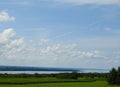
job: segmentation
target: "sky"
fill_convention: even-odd
[[[78,68],[105,68],[107,69],[120,66],[120,0],[0,0],[0,65],[6,65],[29,66],[52,67]]]

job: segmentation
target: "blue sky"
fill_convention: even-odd
[[[79,68],[83,67],[90,68],[107,68],[116,67],[120,66],[120,28],[120,0],[22,0],[18,1],[14,0],[1,0],[0,3],[0,61],[0,65],[17,65],[34,66],[57,67],[68,67]]]

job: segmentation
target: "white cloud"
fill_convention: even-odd
[[[102,56],[99,51],[86,52],[78,51],[76,52],[75,52],[71,55],[74,57],[85,57],[96,58],[99,57],[97,58],[101,57],[102,57]]]
[[[21,38],[13,40],[8,44],[5,46],[8,48],[15,47],[16,46],[20,46],[24,44],[24,38]]]
[[[12,28],[10,28],[5,30],[1,33],[0,34],[0,43],[5,43],[9,41],[10,39],[14,37],[16,33],[14,31]]]
[[[120,0],[52,0],[55,1],[63,3],[67,3],[79,5],[86,4],[95,4],[99,5],[106,4],[120,4]]]
[[[103,57],[99,51],[89,51],[91,52],[87,51],[89,52],[85,51],[80,51],[80,49],[78,50],[77,48],[79,47],[75,44],[71,44],[67,45],[56,44],[56,45],[46,47],[46,48],[41,49],[41,52],[40,52],[42,56],[49,57],[49,56],[58,57],[64,55],[62,56],[67,57],[76,58],[74,57],[79,58],[87,58],[85,57],[90,58],[88,57],[93,58],[98,58],[102,57],[103,59]]]
[[[21,55],[21,51],[25,49],[23,48],[25,43],[23,38],[16,38],[16,34],[14,30],[11,28],[7,29],[6,29],[1,33],[0,34],[0,55],[1,53],[0,57],[7,58],[15,58],[19,56],[20,53]]]
[[[49,42],[49,39],[46,39],[42,38],[44,39],[40,39],[40,45],[43,45]]]
[[[6,11],[1,11],[0,14],[0,22],[5,22],[10,21],[14,21],[16,19],[14,17],[10,16],[9,15]]]

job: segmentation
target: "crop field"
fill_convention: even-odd
[[[101,81],[97,80],[97,81],[90,79],[86,79],[84,78],[76,80],[67,80],[63,79],[49,78],[0,78],[0,87],[120,87],[120,86],[113,86],[109,85],[106,81],[102,80]]]

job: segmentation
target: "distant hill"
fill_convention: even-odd
[[[68,71],[75,72],[80,71],[78,69],[68,68],[58,68],[44,67],[33,67],[19,66],[0,66],[0,71]]]

